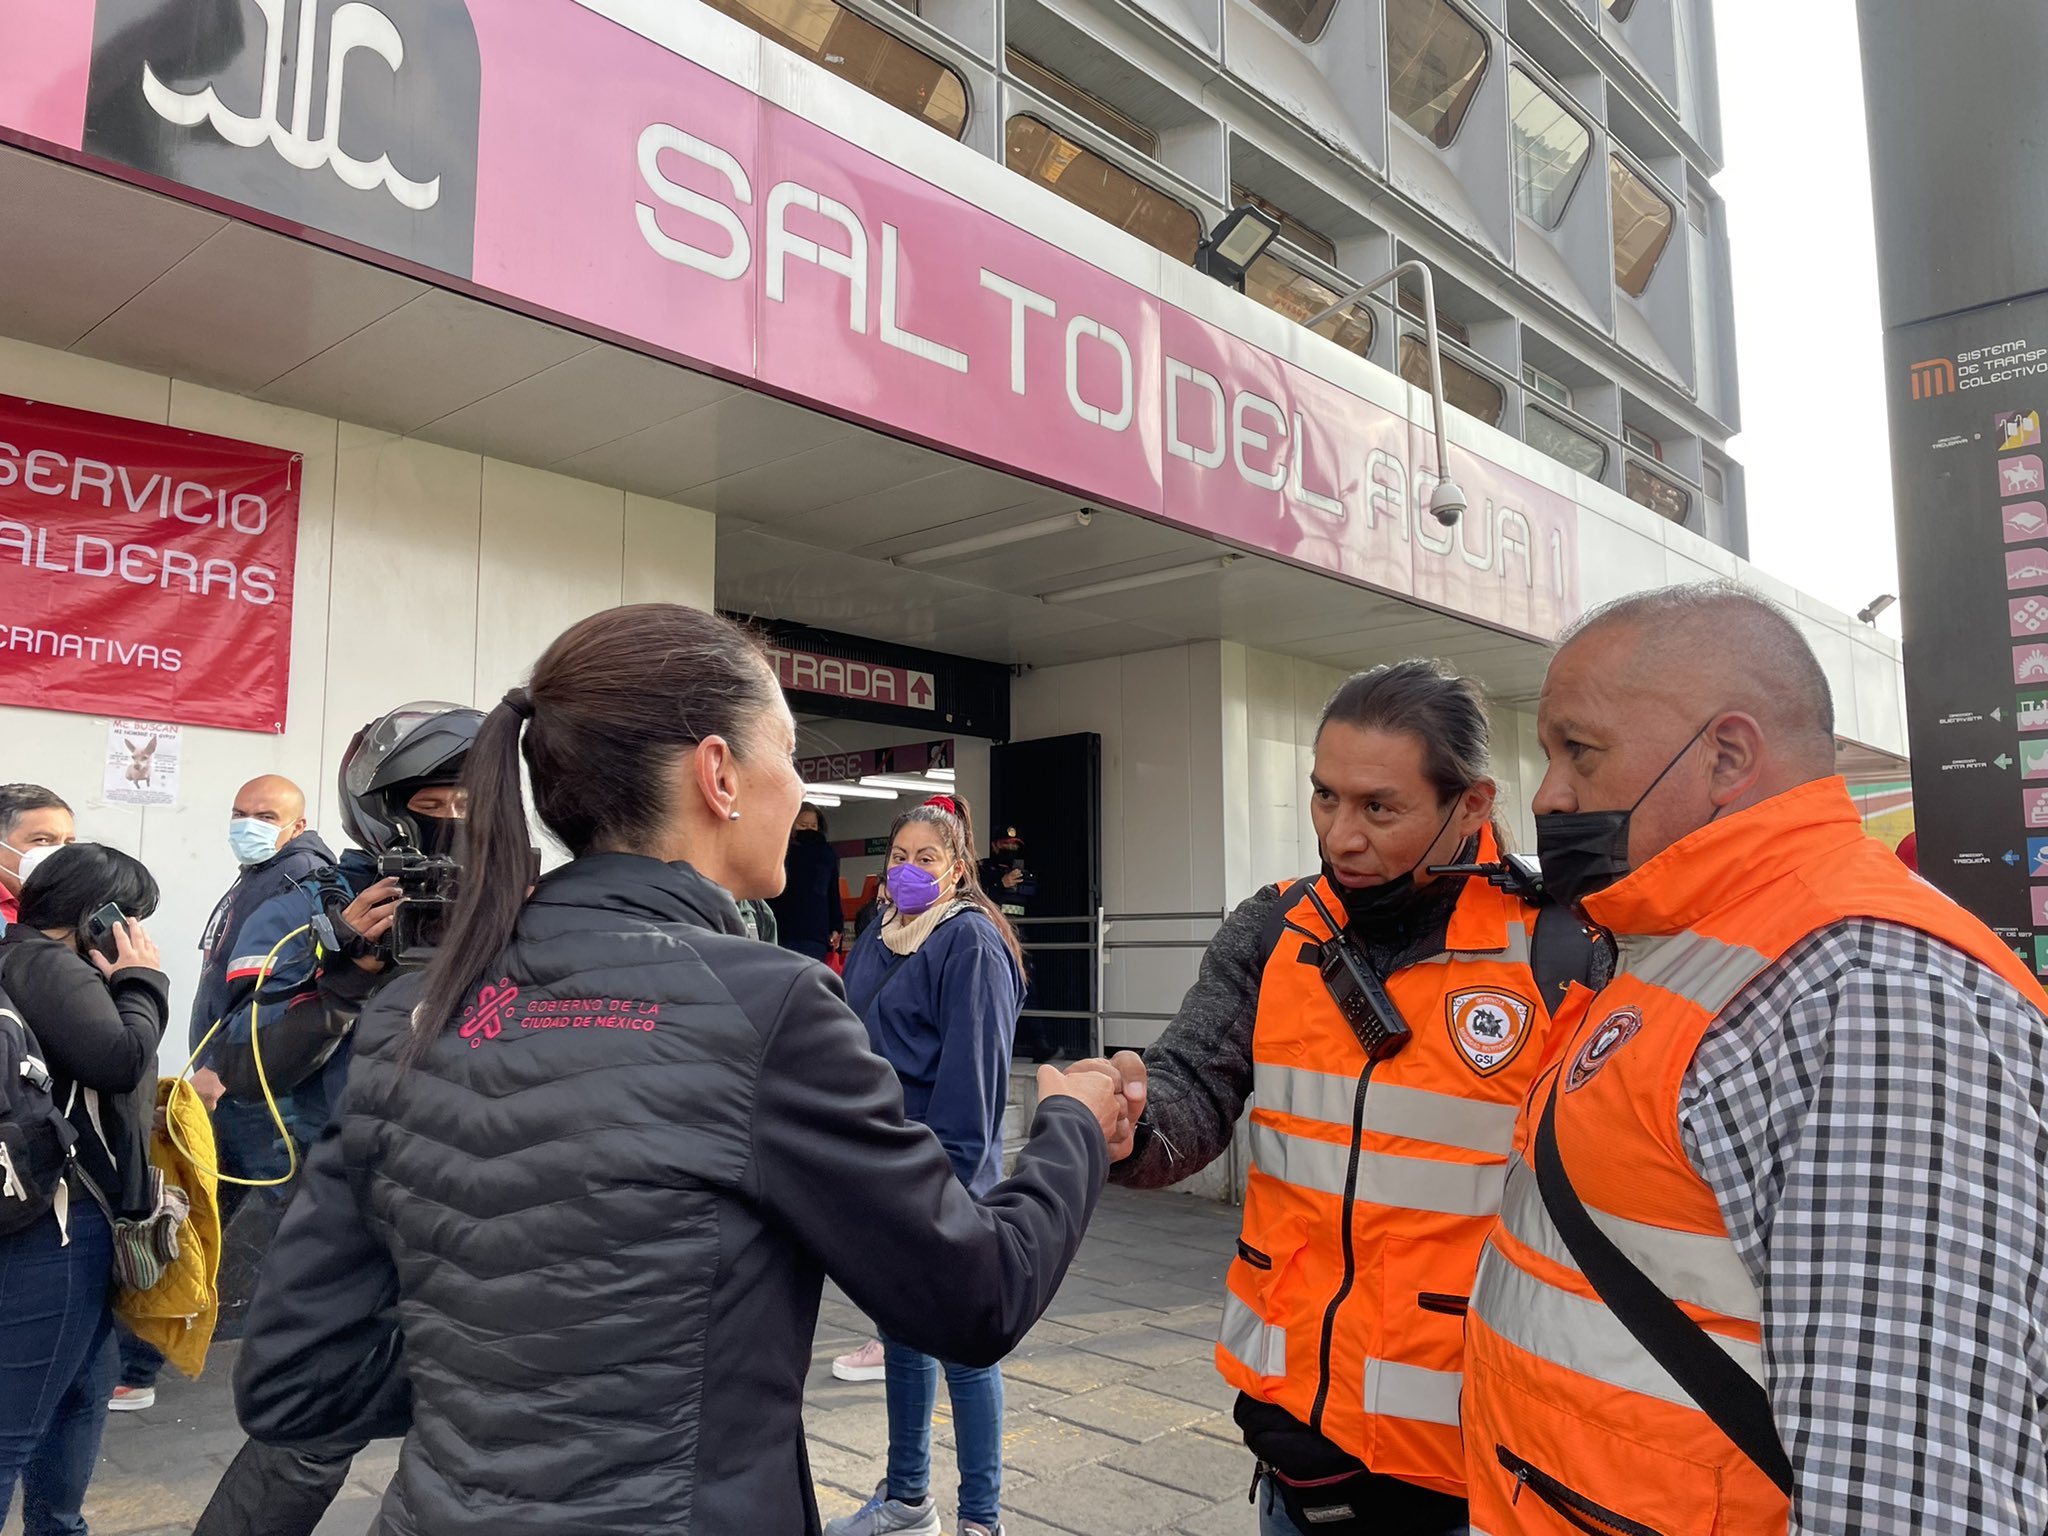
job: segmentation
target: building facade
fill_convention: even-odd
[[[899,682],[883,731],[838,697],[796,691],[804,758],[842,760],[940,741],[960,791],[1001,818],[1002,740],[1099,739],[1088,826],[1086,909],[1135,942],[1103,956],[1087,1034],[1103,1046],[1144,1045],[1180,999],[1217,912],[1315,862],[1306,772],[1318,708],[1348,671],[1415,655],[1442,657],[1488,687],[1504,807],[1526,840],[1537,693],[1553,640],[1586,607],[1633,590],[1714,576],[1746,580],[1782,602],[1810,636],[1836,690],[1844,754],[1895,767],[1904,747],[1897,644],[1745,561],[1737,470],[1717,453],[1735,415],[1721,249],[1711,192],[1712,56],[1694,0],[1639,0],[1623,15],[1551,1],[1343,0],[1289,20],[1241,0],[1100,4],[724,0],[16,1],[0,76],[0,470],[0,777],[48,782],[78,805],[81,830],[144,856],[167,891],[157,930],[176,982],[189,981],[200,924],[233,873],[223,831],[235,787],[263,770],[297,778],[331,834],[336,759],[356,727],[408,698],[493,702],[576,617],[624,600],[682,600],[797,628]],[[161,457],[233,450],[292,457],[293,563],[257,648],[224,644],[218,596],[185,549],[202,508],[148,497]],[[1453,402],[1441,465],[1407,311],[1364,303],[1311,333],[1300,322],[1359,280],[1413,256],[1435,269]],[[138,804],[106,764],[124,719],[184,725],[177,788]],[[1248,203],[1283,230],[1239,292],[1190,264],[1217,219]],[[130,437],[129,479],[40,434],[46,408],[97,413],[95,432]],[[1008,677],[1002,711],[963,713],[932,656]],[[191,633],[172,683],[132,665],[144,621]],[[887,821],[887,789],[831,812],[864,846]],[[1058,809],[1018,831],[1036,862],[1072,828]],[[194,708],[257,688],[278,707],[260,721]],[[1454,526],[1427,510],[1447,474],[1468,502]],[[110,572],[101,544],[154,548]]]
[[[1710,183],[1721,162],[1711,0],[913,0],[715,0],[722,11],[1180,260],[1192,264],[1201,236],[1231,209],[1250,203],[1279,222],[1282,238],[1247,273],[1247,294],[1292,319],[1309,320],[1358,283],[1414,257],[1433,267],[1451,404],[1740,555],[1748,552],[1739,472],[1725,448],[1739,424],[1725,213]],[[1413,284],[1318,326],[1319,333],[1421,386],[1428,378]]]

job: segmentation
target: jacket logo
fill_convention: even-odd
[[[465,1010],[459,1032],[472,1049],[478,1048],[484,1039],[496,1040],[502,1032],[508,1015],[519,995],[517,986],[510,983],[508,978],[501,978],[498,984],[486,984],[479,992],[476,1000]]]
[[[1491,1076],[1516,1059],[1532,1032],[1533,1004],[1517,995],[1499,990],[1481,989],[1457,992],[1446,1001],[1447,1021],[1452,1041],[1469,1065],[1481,1076]]]
[[[188,128],[207,122],[230,145],[249,150],[267,142],[289,164],[301,170],[330,169],[345,184],[361,192],[381,187],[405,208],[422,212],[434,206],[440,196],[440,177],[418,181],[396,170],[387,152],[365,161],[342,150],[339,141],[349,56],[359,50],[376,55],[395,76],[406,58],[403,39],[391,19],[375,6],[356,0],[338,6],[330,19],[321,128],[317,138],[312,132],[316,30],[319,0],[299,0],[289,126],[283,120],[283,83],[287,0],[255,0],[264,18],[260,105],[253,115],[228,107],[211,82],[196,91],[181,91],[163,83],[149,61],[144,62],[140,87],[149,107],[167,122]]]
[[[1616,1052],[1640,1031],[1643,1021],[1640,1010],[1631,1007],[1620,1009],[1609,1015],[1579,1049],[1568,1071],[1565,1092],[1573,1092],[1586,1084]]]

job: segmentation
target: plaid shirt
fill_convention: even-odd
[[[1949,946],[1892,923],[1854,919],[1809,937],[1758,978],[1719,1017],[1688,1070],[1679,1109],[1687,1154],[1715,1193],[1733,1239],[1764,1301],[1763,1348],[1774,1417],[1796,1473],[1792,1535],[1950,1532],[1982,1536],[2040,1536],[2048,1527],[2048,1038],[2042,1017],[2000,978]]]

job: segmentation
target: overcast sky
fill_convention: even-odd
[[[1721,0],[1715,7],[1726,170],[1714,183],[1728,204],[1743,432],[1730,445],[1745,470],[1753,562],[1850,614],[1880,593],[1898,591],[1862,85],[1854,0]],[[1896,607],[1879,626],[1898,634]]]

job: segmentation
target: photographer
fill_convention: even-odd
[[[451,894],[467,797],[457,782],[483,716],[467,706],[426,702],[404,705],[358,731],[342,759],[339,782],[343,827],[358,847],[344,851],[330,878],[280,895],[249,917],[230,975],[237,978],[214,1055],[223,1079],[235,1093],[290,1095],[292,1132],[303,1149],[318,1139],[346,1083],[350,1036],[360,1010],[386,982],[426,956],[437,933],[438,900]],[[354,1452],[322,1457],[251,1442],[235,1457],[196,1527],[194,1536],[310,1536],[345,1481]]]
[[[150,1199],[147,1146],[154,1103],[156,1054],[168,1013],[168,982],[142,921],[157,908],[158,886],[144,865],[118,850],[90,843],[62,847],[37,866],[20,891],[19,916],[0,940],[0,981],[48,1067],[48,1098],[40,1101],[45,1117],[53,1105],[68,1121],[76,1155],[64,1180],[42,1188],[51,1204],[31,1221],[0,1237],[0,1510],[22,1480],[24,1536],[85,1530],[80,1508],[98,1456],[117,1360],[111,1340],[115,1218],[148,1214]],[[0,1088],[0,1115],[20,1155],[28,1100]]]

